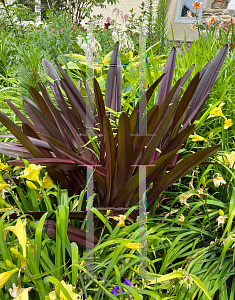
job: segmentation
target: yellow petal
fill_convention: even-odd
[[[224,128],[225,129],[227,129],[233,125],[232,120],[231,119],[227,119],[226,121],[225,119]]]
[[[0,183],[0,192],[7,187],[11,187],[10,186],[9,184],[4,184]]]
[[[18,300],[28,300],[29,298],[29,294],[28,296],[29,290],[29,289],[33,289],[31,288],[27,289],[21,289],[23,290],[22,294],[21,294],[15,299]]]
[[[227,158],[229,167],[232,168],[232,165],[234,167],[235,166],[234,162],[235,164],[235,153],[233,150],[230,154],[226,153]]]
[[[26,227],[27,222],[26,218],[23,224],[21,220],[19,217],[15,226],[10,226],[5,228],[4,231],[9,232],[7,231],[12,231],[17,237],[22,248],[23,252],[23,256],[25,259],[26,255],[26,246],[27,242]]]
[[[230,165],[229,161],[226,157],[222,156],[218,156],[217,159],[221,162],[229,166]]]
[[[226,103],[221,103],[218,108],[216,107],[210,112],[209,117],[209,118],[212,117],[218,117],[220,116],[226,119],[222,112],[221,107]]]
[[[4,171],[5,170],[10,168],[8,164],[7,163],[5,164],[1,163],[1,159],[0,161],[0,169]]]
[[[48,174],[47,172],[43,178],[43,181],[40,181],[40,186],[44,188],[48,188],[52,186],[53,185],[53,181],[51,179],[48,175]]]
[[[185,219],[185,218],[182,213],[181,215],[178,219],[179,221],[183,223]]]
[[[66,290],[68,292],[72,299],[73,300],[81,299],[81,297],[77,294],[74,292],[73,291],[73,286],[70,284],[66,284],[62,279],[61,283]],[[55,291],[51,291],[53,292],[50,292],[49,296],[50,300],[55,300],[56,298],[56,296]],[[67,300],[67,299],[64,295],[60,289],[60,299]]]
[[[20,169],[24,167],[17,166],[13,168],[13,172],[17,170],[18,169]]]
[[[5,272],[0,274],[0,289],[2,289],[5,283],[8,281],[12,274],[13,274],[19,270],[17,267],[16,269],[14,269],[10,271]]]
[[[124,227],[125,225],[124,220],[121,220],[118,224],[119,227]]]
[[[29,167],[24,169],[24,171],[23,175],[18,176],[21,178],[25,178],[29,180],[36,181],[36,182],[39,181],[40,170],[43,168],[45,168],[45,166],[42,166],[38,165],[38,166],[34,164],[30,164]]]
[[[129,249],[134,249],[138,251],[139,251],[139,249],[143,247],[143,245],[139,243],[128,243],[124,246],[127,247]]]
[[[205,138],[201,137],[200,135],[194,134],[194,139],[193,137],[192,141],[205,141]]]

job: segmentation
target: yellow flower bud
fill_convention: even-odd
[[[106,213],[106,217],[108,217],[111,211],[112,210],[107,210]]]
[[[204,175],[202,178],[202,184],[205,188],[206,186],[206,181]]]
[[[223,210],[220,209],[219,211],[219,215],[222,216],[224,216],[224,214]]]
[[[35,184],[33,182],[26,180],[26,184],[29,188],[29,189],[37,191],[39,191],[39,190]]]
[[[9,260],[5,260],[7,261],[5,262],[8,267],[13,268],[16,266]]]
[[[60,298],[60,287],[57,283],[57,285],[55,285],[55,293],[59,300]]]
[[[19,252],[19,251],[14,248],[11,248],[10,250],[14,255],[23,259],[23,257]]]
[[[5,283],[8,281],[12,274],[15,274],[13,273],[18,272],[19,269],[17,268],[15,269],[14,269],[10,271],[4,272],[0,274],[0,289],[2,289],[3,288]]]

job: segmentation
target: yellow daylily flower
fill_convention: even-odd
[[[224,129],[227,129],[233,125],[232,120],[231,119],[227,119],[226,121],[225,119],[224,125]]]
[[[224,118],[225,119],[227,118],[223,115],[221,107],[226,103],[223,103],[223,102],[218,106],[220,107],[215,107],[210,113],[208,118],[215,117],[220,117],[220,116]]]
[[[205,141],[205,137],[204,139],[202,136],[195,134],[194,135],[194,139],[193,137],[192,141]]]
[[[185,218],[182,213],[181,215],[178,219],[179,221],[183,223],[185,219]]]
[[[8,290],[10,294],[10,296],[14,298],[14,299],[21,300],[28,300],[28,293],[33,287],[26,288],[22,288],[20,285],[18,286],[17,287],[15,283],[13,283],[13,289],[11,288]]]
[[[6,188],[8,187],[12,187],[8,184],[4,184],[0,183],[0,203],[6,207],[11,207],[10,205],[6,203],[4,199],[5,199],[5,192],[7,191]]]
[[[128,243],[124,246],[127,247],[129,249],[134,249],[138,251],[139,253],[140,248],[143,248],[143,245],[139,243]]]
[[[4,231],[9,232],[7,231],[12,231],[17,237],[22,248],[23,252],[23,256],[25,259],[26,255],[26,246],[27,242],[26,227],[27,222],[26,218],[23,224],[21,220],[19,217],[15,226],[10,226],[5,228]]]
[[[45,166],[38,165],[38,166],[34,164],[30,164],[28,168],[25,168],[25,169],[22,176],[21,174],[18,178],[26,178],[26,179],[38,182],[39,181],[39,177],[41,169],[46,168]]]
[[[10,271],[5,272],[0,274],[0,289],[2,289],[5,283],[8,281],[12,274],[13,274],[19,271],[19,269],[17,268],[15,269],[14,269]]]
[[[10,186],[9,184],[4,184],[0,183],[0,192],[7,187],[11,187]]]
[[[125,222],[126,216],[124,215],[119,215],[118,217],[116,216],[107,217],[107,218],[111,218],[115,220],[115,221],[119,221],[118,226],[123,227],[125,226],[124,220]]]
[[[61,283],[69,294],[71,296],[72,300],[82,299],[81,298],[78,294],[77,294],[73,292],[73,286],[70,284],[66,284],[62,279]],[[57,300],[56,295],[55,291],[53,291],[49,293],[49,296],[50,300],[55,300],[56,298]],[[61,290],[60,291],[59,299],[63,300],[67,300],[67,297],[63,294]]]
[[[10,168],[8,164],[7,163],[5,164],[2,163],[0,158],[0,170],[4,171],[5,170],[9,169]]]
[[[226,157],[222,156],[218,156],[217,159],[221,162],[227,165],[227,166],[231,165],[229,163],[229,161]]]
[[[53,184],[53,182],[50,177],[49,178],[47,171],[45,175],[43,178],[43,180],[39,182],[40,186],[44,188],[48,188],[52,186]]]
[[[37,191],[39,191],[38,187],[31,181],[27,180],[26,179],[26,184],[29,188],[29,189]]]
[[[232,166],[235,167],[235,151],[232,151],[230,154],[226,153],[225,155],[227,156],[227,160],[228,162],[229,168],[232,168]]]

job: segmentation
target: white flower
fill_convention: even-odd
[[[118,40],[118,35],[116,31],[113,31],[112,34],[113,41],[116,43]]]
[[[218,174],[220,173],[215,173],[213,176],[213,182],[215,187],[218,187],[223,184],[226,184],[226,181]],[[214,176],[217,175],[216,177]]]
[[[221,215],[216,219],[218,223],[218,227],[221,223],[223,227],[224,224],[225,222],[225,219],[228,218]]]
[[[21,288],[20,284],[19,286],[15,286],[17,285],[14,283],[13,284],[13,289],[11,288],[10,287],[9,292],[12,298],[13,297],[15,299],[19,297],[20,300],[20,296],[24,293],[27,293],[23,291],[25,291],[25,290],[29,292],[33,287],[25,288]]]
[[[87,49],[87,43],[83,42],[81,46],[81,47],[86,53]]]
[[[75,39],[77,39],[77,42],[78,46],[81,46],[84,41],[84,38],[81,36],[79,36]]]

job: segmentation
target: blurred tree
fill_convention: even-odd
[[[55,8],[60,11],[60,10],[67,11],[71,17],[73,23],[74,22],[78,23],[86,17],[89,17],[94,7],[98,7],[105,8],[107,4],[114,4],[119,3],[119,0],[97,0],[99,1],[91,0],[58,0],[54,1],[50,0],[47,0],[47,1],[49,8],[52,8],[52,4],[56,3],[55,4]]]

